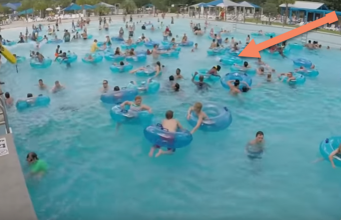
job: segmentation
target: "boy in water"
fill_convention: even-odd
[[[208,119],[208,118],[207,114],[203,111],[202,112],[202,107],[203,107],[202,103],[198,102],[196,102],[193,107],[192,105],[188,110],[187,116],[187,120],[189,120],[191,116],[192,110],[198,118],[196,126],[192,129],[191,134],[192,134],[202,125],[203,121]]]
[[[47,172],[47,165],[45,161],[39,159],[36,153],[32,152],[30,152],[29,154],[28,152],[26,159],[30,167],[30,174],[32,175],[36,175],[39,177],[40,177]]]
[[[174,119],[173,118],[173,111],[169,110],[166,113],[166,120],[165,118],[162,122],[162,127],[168,131],[169,132],[175,132],[179,129],[183,129],[182,125],[180,124],[178,120]],[[157,157],[158,157],[163,154],[173,154],[174,151],[175,153],[175,149],[173,148],[168,148],[167,151],[163,151],[161,148],[161,146],[156,145],[152,147],[149,153],[149,156],[152,157],[154,153],[155,149],[159,149],[159,152],[154,156]],[[172,135],[162,134],[162,137],[165,141],[172,142],[174,138]]]
[[[264,134],[262,131],[258,131],[256,134],[256,138],[247,143],[245,149],[247,156],[251,159],[261,159],[261,156],[265,149],[264,148],[265,142],[264,138]]]

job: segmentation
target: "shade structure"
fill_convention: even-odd
[[[64,11],[68,11],[81,10],[82,8],[82,7],[76,4],[71,4],[71,5],[63,9]]]
[[[50,8],[47,8],[46,11],[52,11],[54,9]]]
[[[29,9],[19,12],[18,15],[32,14],[33,14],[34,10],[32,8],[30,9]]]
[[[147,8],[151,8],[155,6],[154,5],[150,3],[148,4],[147,4],[143,7]]]
[[[83,6],[85,10],[92,10],[96,8],[96,6],[92,5],[85,5]]]

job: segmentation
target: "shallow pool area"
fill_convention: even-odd
[[[49,166],[49,171],[40,181],[28,177],[26,181],[37,216],[40,220],[79,219],[128,219],[304,219],[340,219],[340,213],[336,205],[341,201],[339,168],[333,169],[329,162],[312,163],[320,157],[319,144],[324,139],[333,136],[340,136],[340,121],[341,63],[339,59],[341,51],[322,49],[317,51],[291,50],[287,58],[262,53],[262,59],[279,73],[295,70],[292,59],[305,58],[313,61],[320,74],[315,78],[307,78],[303,85],[291,86],[275,79],[272,83],[266,82],[265,77],[254,75],[252,89],[238,98],[233,96],[218,82],[212,84],[208,92],[198,92],[191,81],[192,75],[195,71],[218,64],[219,59],[206,53],[210,43],[207,33],[200,37],[191,33],[189,19],[176,19],[170,28],[179,41],[184,32],[188,35],[188,39],[199,45],[199,49],[193,53],[190,48],[183,47],[178,58],[161,58],[157,60],[167,68],[158,80],[161,84],[159,93],[143,95],[143,102],[152,108],[155,121],[162,121],[167,110],[173,110],[176,118],[187,130],[192,128],[186,120],[187,109],[196,102],[213,103],[227,107],[231,112],[233,120],[228,129],[218,132],[204,132],[199,130],[194,134],[192,143],[187,147],[177,150],[175,154],[152,158],[148,156],[151,145],[143,136],[143,127],[123,124],[116,133],[116,124],[111,118],[109,112],[112,105],[102,103],[99,98],[103,80],[108,80],[111,87],[127,85],[130,81],[141,79],[129,73],[113,74],[109,68],[111,63],[105,60],[95,65],[84,64],[80,58],[90,50],[91,40],[59,44],[64,52],[69,50],[78,54],[78,59],[70,68],[55,62],[48,69],[32,69],[28,61],[29,50],[33,50],[32,44],[15,45],[7,48],[12,52],[27,57],[27,61],[18,65],[18,72],[15,66],[4,64],[0,70],[0,80],[5,82],[1,90],[11,93],[15,100],[26,97],[27,93],[40,94],[37,80],[42,79],[51,88],[57,79],[67,88],[57,94],[45,93],[51,97],[50,106],[18,111],[14,108],[8,108],[9,119],[24,174],[29,171],[25,160],[27,152],[35,151]],[[245,146],[260,129],[265,134],[266,150],[261,160],[250,161],[245,154]],[[108,32],[98,30],[98,21],[92,21],[87,31],[100,41],[105,41],[105,35],[116,36],[123,22],[115,21]],[[177,93],[170,92],[167,86],[168,77],[175,73],[176,68],[180,68],[185,79],[180,81],[181,91]],[[141,30],[141,24],[137,24],[135,38],[143,33],[155,41],[162,41],[162,31]],[[3,30],[2,35],[6,40],[18,39],[19,32],[25,32],[25,28]],[[56,44],[46,44],[41,50],[45,57],[53,58]],[[245,42],[246,34],[237,32],[228,36]],[[232,23],[216,23],[221,28],[232,29]],[[231,72],[229,66],[222,65],[221,75]],[[63,29],[71,29],[71,23],[64,23],[60,29],[59,38]],[[157,18],[143,18],[143,21],[151,21],[158,27]],[[245,59],[255,68],[256,59]],[[257,37],[255,42],[260,42],[269,38]],[[149,57],[146,64],[150,64],[156,61]],[[165,18],[165,26],[170,24],[170,18]],[[146,49],[143,45],[135,50]],[[113,46],[119,46],[116,41]]]

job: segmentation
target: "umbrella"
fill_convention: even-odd
[[[47,8],[46,11],[52,11],[54,9],[50,8]]]
[[[59,7],[54,8],[57,10],[60,10],[62,8],[58,6]]]
[[[87,10],[91,10],[96,8],[96,6],[88,5],[84,5],[84,9]]]

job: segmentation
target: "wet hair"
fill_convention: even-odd
[[[135,100],[142,100],[142,97],[141,96],[137,96],[136,95]]]
[[[95,39],[94,42],[97,42],[97,39]]]
[[[159,65],[157,66],[161,67],[161,63],[158,61],[157,60],[156,65]]]
[[[173,111],[169,110],[167,111],[165,117],[166,115],[166,119],[172,119],[173,117]]]
[[[108,80],[103,80],[104,83],[108,83]]]
[[[11,93],[7,92],[6,91],[5,96],[7,99],[10,98],[10,94]]]
[[[120,91],[120,90],[119,86],[115,86],[114,89],[114,91]]]
[[[234,86],[239,86],[240,84],[240,82],[237,78],[234,82]]]
[[[212,67],[214,68],[218,71],[222,70],[221,69],[221,66],[219,65]]]
[[[242,92],[248,92],[249,90],[249,88],[244,86],[243,88],[242,86]]]
[[[121,66],[124,66],[124,62],[122,60],[120,63]]]
[[[176,74],[181,74],[181,69],[179,68],[176,69]]]
[[[258,68],[262,71],[264,71],[264,67],[262,67]]]
[[[264,136],[264,133],[262,131],[258,131],[256,134],[256,137],[260,135]]]
[[[202,107],[203,107],[202,103],[198,102],[196,102],[193,107],[195,108],[193,109],[197,109],[201,111]]]
[[[181,86],[177,83],[176,82],[174,86],[175,90],[175,91],[179,91],[180,87]]]
[[[38,80],[39,82],[43,82],[43,80],[41,79]]]
[[[204,78],[204,76],[202,75],[199,76],[199,81],[202,82],[203,82]]]
[[[269,73],[268,75],[267,73],[267,78],[270,79],[271,77],[271,73]]]
[[[32,159],[38,160],[39,160],[39,159],[36,153],[35,152],[31,152],[27,154],[26,158],[27,160],[30,156]]]
[[[172,75],[170,76],[169,77],[169,81],[174,81],[174,76]]]
[[[244,63],[244,67],[247,67],[248,66],[248,62],[246,60]]]
[[[33,94],[32,93],[28,93],[27,96],[27,98],[32,98],[33,96]]]

